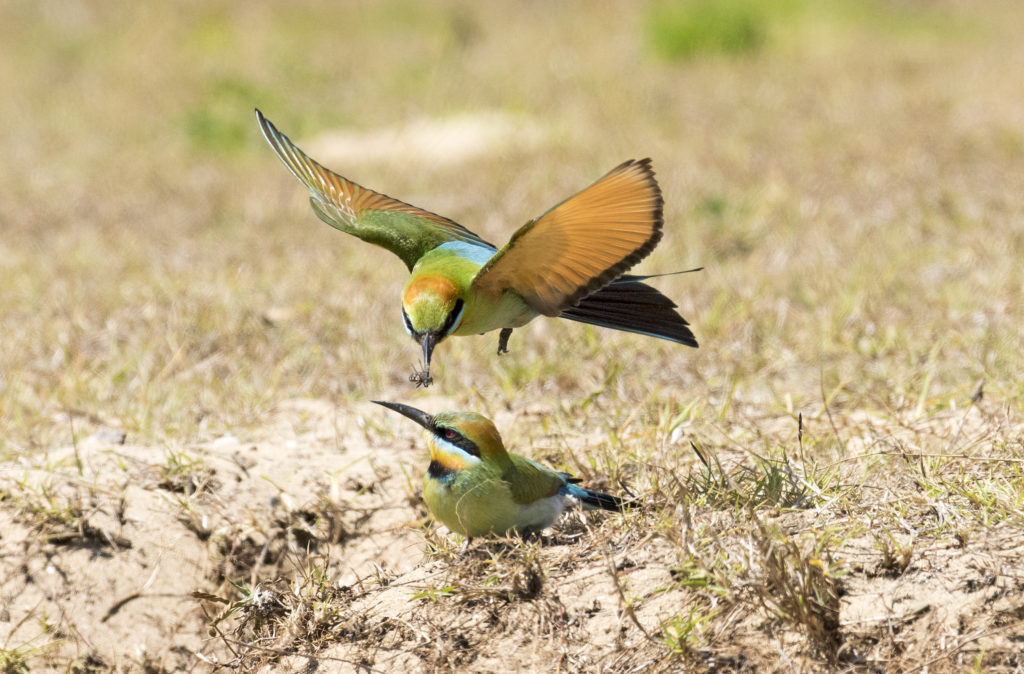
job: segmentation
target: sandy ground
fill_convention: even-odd
[[[204,446],[177,449],[137,446],[117,432],[99,428],[76,446],[51,452],[35,465],[6,464],[1,468],[2,598],[0,641],[37,644],[46,650],[32,669],[106,668],[136,671],[213,671],[218,663],[252,671],[425,671],[455,667],[478,672],[508,667],[510,651],[519,670],[621,671],[686,668],[751,670],[814,666],[814,636],[776,622],[770,612],[731,602],[701,609],[731,614],[706,641],[714,648],[666,661],[663,626],[695,604],[679,580],[678,555],[672,532],[618,527],[619,517],[571,515],[553,535],[531,543],[475,542],[464,555],[447,551],[445,530],[425,530],[417,489],[425,458],[417,431],[396,427],[370,402],[345,409],[320,400],[294,400],[281,405],[258,437],[221,437]],[[959,539],[951,526],[941,536],[920,536],[931,525],[947,524],[942,504],[920,496],[920,512],[907,512],[902,549],[881,550],[869,528],[837,547],[840,659],[880,671],[895,642],[904,644],[903,660],[965,667],[980,652],[1010,668],[1024,639],[1022,536],[1011,524],[994,525],[983,539]],[[781,531],[801,532],[842,516],[823,505],[764,518]],[[727,524],[727,512],[676,513],[667,526],[698,532],[705,525]],[[738,536],[754,569],[759,565],[756,536]],[[965,431],[984,434],[984,420]],[[446,401],[440,397],[423,405],[442,408]],[[944,657],[947,648],[960,651],[952,660]]]

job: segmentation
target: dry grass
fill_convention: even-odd
[[[718,0],[681,13],[665,2],[545,5],[543,21],[520,5],[385,3],[206,4],[188,13],[167,5],[7,3],[0,14],[9,31],[2,48],[0,266],[0,665],[4,671],[197,671],[319,666],[324,670],[692,670],[1015,671],[1021,669],[1024,499],[1024,201],[1024,99],[1012,84],[1024,70],[1018,3],[758,3]],[[494,358],[496,334],[440,345],[433,389],[415,392],[406,381],[418,354],[398,323],[401,262],[318,223],[298,187],[257,135],[255,106],[328,164],[357,181],[454,218],[494,242],[627,157],[652,156],[666,196],[667,236],[642,270],[707,269],[657,282],[694,324],[700,350],[563,322],[539,321],[513,336],[510,355]],[[365,402],[373,397],[492,415],[510,446],[613,492],[629,489],[645,506],[620,516],[571,516],[547,539],[478,542],[460,557],[458,540],[430,524],[418,495],[424,448],[415,430]]]

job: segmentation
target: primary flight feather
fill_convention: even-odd
[[[505,352],[512,329],[522,326],[539,315],[558,316],[582,322],[652,336],[696,347],[696,339],[673,302],[642,282],[646,278],[622,274],[649,254],[662,238],[662,196],[649,159],[626,161],[585,189],[522,226],[501,250],[454,221],[369,189],[338,175],[306,155],[257,110],[261,131],[284,164],[310,190],[312,210],[329,225],[397,254],[411,271],[402,296],[402,317],[407,332],[422,346],[425,370],[413,374],[412,380],[423,386],[431,384],[429,369],[434,346],[447,337],[501,330],[498,353]]]

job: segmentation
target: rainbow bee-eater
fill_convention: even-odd
[[[672,301],[641,281],[651,277],[623,276],[624,272],[649,254],[662,238],[663,202],[649,159],[625,161],[589,187],[522,226],[501,250],[453,221],[356,184],[322,166],[300,150],[257,110],[257,119],[266,138],[286,167],[310,190],[312,210],[329,225],[398,254],[411,272],[402,295],[402,316],[406,331],[422,346],[423,370],[410,378],[419,385],[430,385],[430,360],[436,344],[452,335],[474,335],[500,329],[498,353],[506,352],[511,332],[539,315],[558,316],[600,326],[653,336],[696,347],[695,337]]]
[[[407,417],[427,429],[431,462],[423,480],[423,498],[431,514],[450,530],[469,538],[487,535],[536,533],[554,523],[566,507],[578,503],[585,509],[622,510],[626,503],[620,498],[578,486],[579,479],[543,466],[523,456],[507,451],[494,424],[487,418],[475,413],[448,411],[433,415],[404,404],[380,401],[373,401]]]

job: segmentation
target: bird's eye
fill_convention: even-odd
[[[436,426],[433,429],[439,439],[445,441],[462,450],[471,456],[477,457],[481,456],[479,448],[474,442],[458,431],[452,428],[447,428]]]

